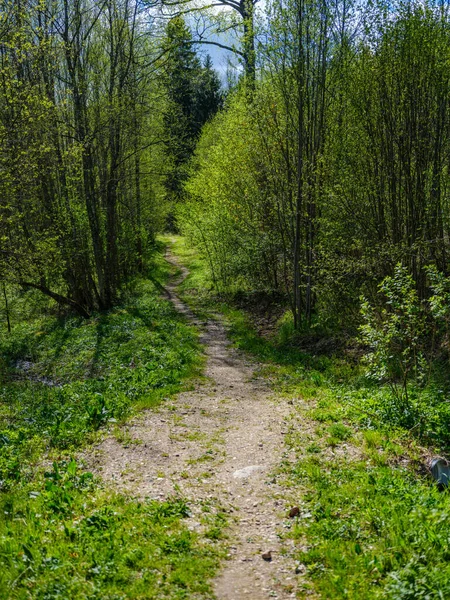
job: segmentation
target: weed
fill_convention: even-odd
[[[381,446],[383,441],[383,435],[378,431],[371,430],[367,430],[363,432],[364,441],[368,449],[373,449],[377,448]]]
[[[315,443],[313,443],[306,448],[306,451],[311,454],[317,454],[321,452],[322,450],[319,445],[318,445]]]
[[[141,439],[132,437],[129,430],[124,427],[120,427],[116,426],[113,431],[113,434],[117,442],[125,446],[136,445],[140,445],[144,442]]]
[[[348,439],[352,436],[352,430],[348,427],[341,423],[336,423],[328,426],[328,432],[331,437],[335,438],[340,441],[344,441]]]

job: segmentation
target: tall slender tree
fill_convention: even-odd
[[[9,3],[3,2],[0,50],[2,76],[0,83],[0,135],[3,143],[0,158],[2,204],[0,208],[0,269],[5,279],[36,289],[86,315],[96,308],[108,308],[115,302],[122,280],[142,264],[144,232],[142,218],[151,212],[143,207],[142,191],[146,177],[139,167],[150,137],[143,123],[147,118],[152,83],[144,64],[149,48],[148,37],[139,18],[140,3],[134,0],[80,0],[55,2],[43,0]]]

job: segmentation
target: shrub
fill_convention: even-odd
[[[362,341],[370,348],[364,358],[369,368],[368,375],[379,382],[385,382],[389,385],[398,404],[409,412],[410,406],[408,395],[408,380],[412,377],[418,382],[422,382],[426,373],[427,362],[423,350],[423,336],[425,331],[426,315],[423,306],[419,300],[414,281],[406,268],[398,263],[392,277],[386,277],[378,287],[385,300],[383,308],[375,309],[366,298],[362,298],[361,312],[364,322],[360,329]]]

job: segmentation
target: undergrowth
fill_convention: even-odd
[[[324,598],[350,598],[355,600],[374,598],[417,599],[446,598],[450,597],[450,552],[447,528],[450,501],[448,492],[442,493],[406,467],[378,464],[369,453],[364,456],[365,460],[323,459],[320,453],[313,456],[300,458],[283,473],[291,485],[302,491],[300,503],[301,511],[289,534],[298,544],[297,559],[315,585],[314,589]],[[381,443],[378,451],[383,452]],[[305,580],[304,588],[309,588]]]
[[[0,497],[2,516],[0,527],[0,598],[71,599],[114,599],[137,598],[156,599],[163,598],[178,599],[196,597],[208,598],[210,591],[206,578],[214,569],[218,557],[214,545],[201,543],[196,534],[189,531],[183,521],[189,514],[189,508],[183,500],[175,498],[162,502],[153,501],[137,502],[99,488],[89,473],[79,473],[74,460],[56,462],[43,476],[13,492],[3,493]]]
[[[202,362],[196,332],[179,317],[170,303],[160,297],[159,289],[148,279],[137,280],[120,306],[110,312],[94,315],[90,318],[42,316],[14,325],[11,335],[3,335],[0,340],[0,354],[3,359],[3,384],[0,391],[0,485],[4,488],[26,476],[35,456],[40,456],[46,449],[72,450],[94,437],[96,432],[103,426],[123,419],[136,409],[154,406],[164,398],[180,390],[181,383],[188,377],[198,373]]]

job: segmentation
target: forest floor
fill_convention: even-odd
[[[85,457],[91,470],[120,491],[144,499],[166,500],[178,495],[186,500],[191,510],[188,527],[204,536],[207,525],[201,522],[205,506],[228,524],[222,533],[219,527],[205,535],[227,536],[227,560],[213,584],[216,596],[221,600],[277,598],[296,598],[298,578],[293,552],[293,542],[280,535],[291,510],[297,503],[295,494],[282,486],[275,475],[275,471],[283,461],[290,460],[284,442],[292,407],[287,398],[274,394],[265,380],[256,374],[260,365],[232,347],[219,314],[214,319],[200,320],[177,295],[177,288],[188,274],[187,269],[179,265],[175,256],[169,253],[165,256],[180,272],[167,284],[166,293],[178,311],[201,331],[200,339],[206,355],[205,378],[197,383],[192,391],[181,393],[174,401],[163,403],[158,409],[144,412],[125,425],[126,432],[120,437],[109,437],[98,444],[93,454]]]

